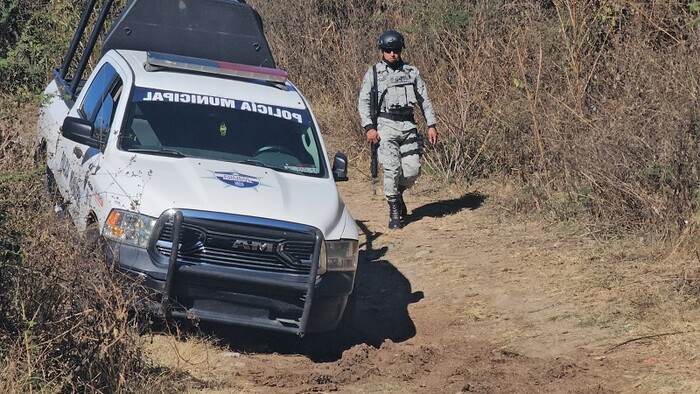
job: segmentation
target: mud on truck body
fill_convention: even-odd
[[[339,196],[335,182],[347,179],[347,158],[339,152],[330,165],[319,127],[306,99],[275,65],[257,12],[245,3],[227,0],[131,0],[104,36],[101,57],[86,81],[81,78],[112,4],[110,0],[95,8],[96,0],[89,0],[67,54],[45,91],[50,100],[41,108],[38,129],[38,147],[45,157],[48,186],[56,191],[78,230],[101,238],[106,255],[116,262],[115,266],[139,279],[163,298],[157,309],[170,316],[303,334],[336,329],[353,289],[358,257],[358,234],[355,221]],[[75,57],[89,19],[97,22],[80,58]]]

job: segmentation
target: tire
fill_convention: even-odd
[[[46,164],[46,143],[43,141],[38,144],[35,150],[34,161],[36,166],[38,167]]]
[[[92,214],[88,220],[88,222],[84,234],[84,238],[85,246],[90,250],[101,255],[104,253],[103,248],[105,245],[104,239],[100,232],[99,225],[96,218]]]
[[[59,203],[59,205],[63,205],[62,201],[55,179],[53,172],[46,165],[45,187],[50,196],[51,200],[54,202]]]
[[[43,167],[44,173],[44,186],[49,194],[51,201],[63,208],[64,204],[60,195],[55,179],[54,174],[48,166],[46,156],[46,145],[43,141],[36,149],[34,158],[36,167],[40,168]]]
[[[338,325],[338,329],[348,331],[352,331],[355,325],[355,321],[357,309],[357,298],[356,291],[353,291],[349,296],[347,301],[343,315]]]

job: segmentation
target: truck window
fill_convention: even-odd
[[[110,134],[109,132],[112,124],[123,85],[120,78],[117,78],[114,82],[111,90],[106,95],[100,104],[100,108],[93,122],[93,138],[101,141],[106,142]]]
[[[104,142],[108,138],[110,129],[114,116],[116,107],[123,85],[122,81],[118,74],[112,65],[106,63],[99,71],[93,80],[87,91],[79,112],[82,118],[93,122],[93,138]]]
[[[144,154],[176,154],[181,156],[237,162],[268,167],[276,170],[310,176],[321,177],[325,175],[325,160],[318,135],[309,112],[304,109],[285,108],[267,104],[253,103],[233,99],[178,92],[172,92],[136,87],[131,100],[124,129],[120,136],[119,149]]]
[[[119,77],[113,66],[108,63],[106,63],[98,72],[87,91],[80,109],[80,115],[87,120],[94,121],[98,109],[108,92],[112,88],[114,80]]]

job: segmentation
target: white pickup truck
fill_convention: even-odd
[[[49,100],[41,109],[38,126],[38,148],[45,159],[48,185],[58,192],[77,229],[103,238],[106,254],[116,262],[119,269],[134,275],[163,297],[159,308],[169,316],[263,328],[299,334],[336,328],[353,289],[358,259],[358,233],[355,221],[339,196],[335,181],[347,180],[345,155],[337,154],[331,167],[319,128],[307,101],[282,71],[274,67],[257,13],[245,3],[215,0],[158,0],[159,7],[153,7],[154,0],[131,0],[105,39],[101,58],[86,81],[81,80],[83,57],[72,78],[65,76],[72,65],[73,48],[46,89]],[[221,45],[242,36],[237,48],[222,54]],[[103,22],[107,14],[104,8],[97,19]],[[153,18],[153,10],[169,18]],[[216,50],[202,49],[202,41]],[[82,20],[90,20],[87,7]],[[202,26],[201,37],[193,27]]]

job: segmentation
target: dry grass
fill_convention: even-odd
[[[542,212],[555,219],[576,221],[592,238],[628,232],[641,234],[643,241],[615,250],[603,250],[590,261],[594,289],[620,301],[618,312],[642,322],[651,333],[665,328],[693,331],[700,286],[700,260],[697,256],[699,157],[698,133],[700,78],[698,14],[685,2],[610,0],[494,1],[438,0],[432,1],[300,0],[282,10],[278,1],[249,0],[261,13],[277,60],[312,102],[331,152],[342,149],[364,174],[370,158],[356,112],[356,97],[363,73],[379,57],[374,40],[383,29],[396,28],[406,33],[408,45],[405,57],[421,69],[438,113],[441,142],[424,156],[428,173],[441,182],[471,184],[477,179],[490,179],[504,185],[494,196],[513,212]],[[31,159],[34,110],[20,110],[17,101],[40,91],[51,66],[59,63],[67,38],[58,32],[69,32],[77,17],[75,3],[31,1],[12,11],[14,19],[0,19],[0,76],[14,82],[0,86],[0,239],[0,353],[2,357],[0,391],[81,391],[85,392],[158,391],[172,372],[162,371],[146,361],[127,314],[140,290],[113,272],[98,255],[86,253],[79,238],[54,217],[41,186],[41,173]],[[597,311],[601,319],[614,318],[611,311]],[[648,257],[627,256],[627,249]]]
[[[684,2],[578,1],[479,1],[441,0],[428,3],[302,0],[282,13],[277,2],[258,0],[250,2],[261,11],[278,63],[286,69],[319,110],[322,129],[365,168],[368,155],[354,106],[361,79],[368,66],[379,59],[374,40],[383,29],[396,28],[406,33],[408,46],[404,56],[422,70],[438,113],[442,141],[424,157],[430,174],[449,182],[470,182],[476,178],[503,177],[519,180],[519,209],[535,209],[564,219],[587,217],[599,232],[643,230],[667,239],[677,236],[680,229],[694,222],[698,176],[695,160],[700,151],[696,142],[700,60],[695,54],[700,43],[695,12]]]
[[[0,352],[1,392],[159,392],[174,385],[172,372],[155,366],[143,356],[139,337],[133,316],[137,302],[143,295],[140,286],[114,271],[98,250],[93,250],[68,222],[55,217],[52,204],[43,188],[43,172],[34,163],[32,143],[27,143],[34,128],[35,109],[28,107],[0,126],[0,250]]]
[[[344,150],[360,170],[367,168],[369,153],[356,115],[356,100],[362,74],[380,57],[375,45],[378,34],[387,27],[404,31],[409,45],[404,56],[421,69],[438,113],[441,143],[428,149],[425,158],[427,172],[443,182],[468,183],[481,178],[517,179],[519,192],[509,198],[514,208],[548,213],[558,219],[585,218],[596,232],[642,231],[655,233],[659,239],[674,239],[685,226],[696,224],[698,169],[694,159],[700,154],[697,139],[699,76],[700,65],[697,2],[638,2],[627,0],[476,1],[456,0],[417,1],[301,0],[288,7],[270,0],[251,0],[262,15],[278,64],[287,70],[312,102],[332,151]],[[31,94],[41,89],[52,65],[58,64],[79,11],[75,3],[30,1],[8,9],[6,17],[0,17],[0,76],[17,82],[0,87],[2,94]]]

